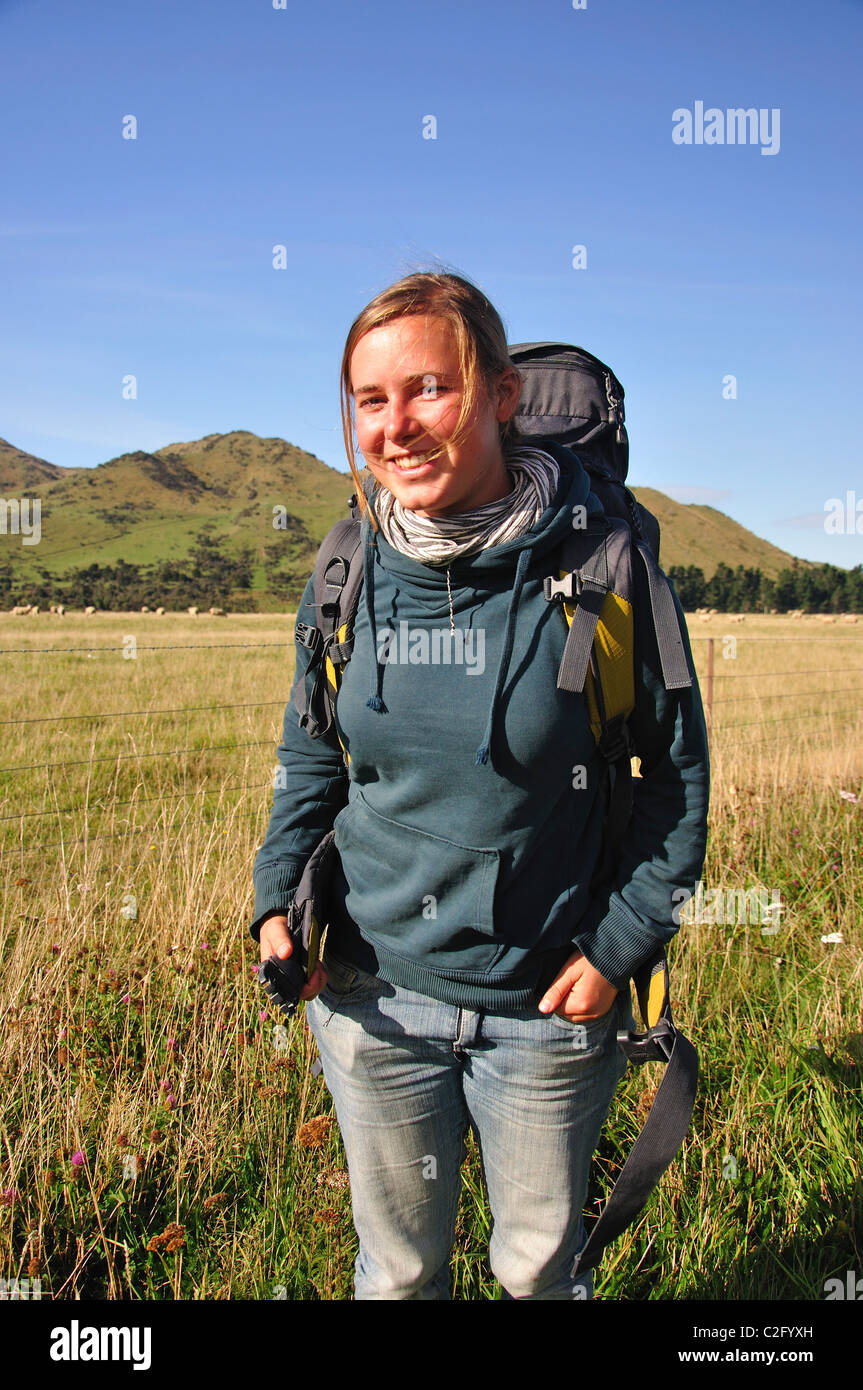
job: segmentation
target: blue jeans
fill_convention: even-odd
[[[329,984],[305,1008],[335,1105],[347,1157],[355,1225],[360,1243],[354,1291],[357,1300],[445,1300],[451,1298],[449,1266],[461,1183],[460,1169],[468,1127],[476,1134],[492,1218],[488,1259],[507,1299],[583,1299],[593,1296],[591,1272],[572,1279],[570,1269],[586,1238],[582,1218],[591,1161],[614,1091],[628,1064],[616,1041],[616,1029],[634,1026],[627,990],[619,994],[609,1013],[593,1022],[575,1026],[559,1016],[542,1016],[534,1006],[504,1014],[460,1008],[387,983],[325,953]]]

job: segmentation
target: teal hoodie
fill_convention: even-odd
[[[635,564],[636,708],[629,722],[643,774],[634,780],[634,810],[611,884],[592,892],[591,883],[602,847],[604,766],[590,729],[585,698],[555,686],[568,627],[561,607],[544,598],[543,582],[578,505],[601,511],[582,465],[570,449],[542,443],[562,466],[554,500],[531,529],[515,539],[450,564],[453,638],[446,566],[423,564],[397,551],[363,520],[364,580],[351,660],[344,671],[337,703],[337,731],[351,758],[348,777],[336,734],[313,740],[300,728],[292,699],[286,710],[270,826],[253,868],[256,897],[251,933],[256,939],[265,918],[287,908],[309,852],[333,825],[340,859],[328,940],[340,956],[388,981],[467,1008],[507,1009],[535,1002],[576,946],[605,978],[621,989],[637,965],[677,931],[675,904],[699,879],[705,852],[709,778],[706,732],[698,688],[666,692],[650,616],[650,599],[641,565]],[[311,579],[298,609],[298,620],[315,624]],[[303,680],[309,652],[297,645],[297,680]]]

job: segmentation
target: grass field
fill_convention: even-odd
[[[293,668],[292,617],[246,616],[221,619],[102,614],[0,619],[3,895],[0,1004],[0,1277],[41,1279],[42,1298],[350,1299],[355,1245],[343,1153],[324,1080],[309,1073],[315,1049],[301,1017],[285,1028],[263,1008],[251,938],[252,864],[268,822],[275,751]],[[672,993],[677,1021],[700,1049],[701,1079],[690,1137],[642,1217],[607,1254],[596,1281],[599,1297],[654,1299],[822,1299],[825,1280],[863,1266],[863,929],[863,625],[719,616],[689,623],[698,670],[705,677],[709,636],[714,638],[712,733],[714,792],[704,885],[728,894],[759,888],[780,896],[781,909],[763,922],[687,923],[671,948]],[[485,1259],[488,1220],[474,1147],[468,1153],[454,1259],[454,1298],[474,1300],[500,1296]],[[597,1161],[591,1211],[631,1147],[658,1077],[650,1066],[621,1083]]]

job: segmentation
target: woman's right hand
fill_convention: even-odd
[[[267,919],[261,927],[259,942],[262,962],[274,955],[283,960],[287,959],[294,951],[288,928],[288,917],[283,915],[277,915]],[[327,983],[327,974],[319,960],[311,977],[300,992],[300,999],[311,999],[317,996]]]

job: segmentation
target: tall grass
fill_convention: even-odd
[[[287,1025],[268,1011],[256,980],[257,948],[249,936],[252,861],[267,827],[274,752],[292,672],[292,619],[251,616],[218,620],[99,615],[92,619],[0,619],[4,677],[0,707],[2,723],[2,884],[0,1031],[0,1276],[41,1278],[43,1297],[348,1299],[356,1250],[343,1152],[325,1082],[311,1071],[315,1047],[301,1016]],[[796,641],[748,643],[738,628],[738,656],[716,660],[713,748],[714,792],[705,886],[780,891],[779,931],[758,923],[684,925],[671,950],[674,1016],[700,1049],[701,1079],[690,1137],[642,1216],[607,1254],[597,1281],[601,1297],[819,1299],[826,1279],[861,1265],[863,1210],[863,973],[860,950],[863,897],[863,743],[860,719],[863,649],[828,631],[774,620],[768,631]],[[498,1298],[486,1257],[488,1220],[476,1147],[469,1145],[453,1261],[455,1299]],[[623,1079],[601,1143],[589,1205],[595,1211],[632,1145],[659,1077],[647,1066]],[[8,648],[90,647],[94,654],[18,655]],[[131,634],[140,645],[135,660],[104,650]],[[285,644],[191,651],[187,644]],[[237,705],[192,713],[187,706]],[[705,643],[693,644],[701,668]]]

